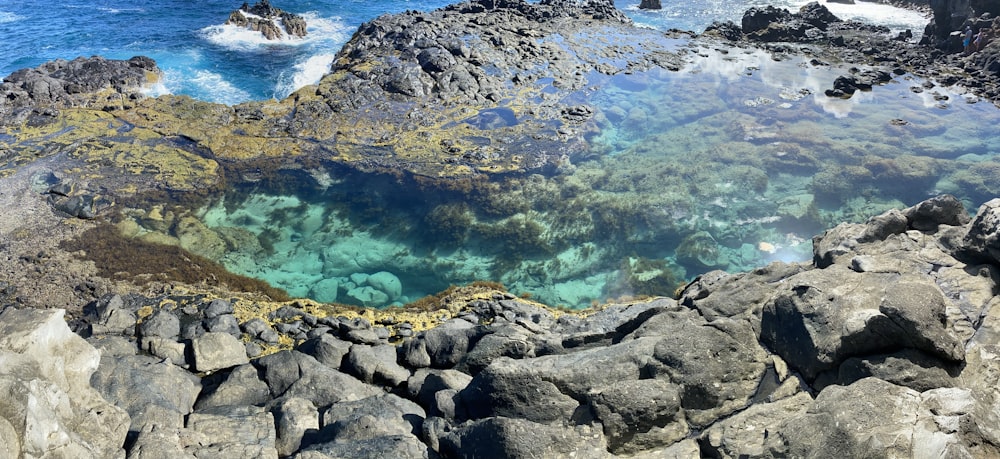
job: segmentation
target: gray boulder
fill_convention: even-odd
[[[63,310],[10,309],[0,312],[0,389],[0,457],[79,458],[123,458],[126,452],[122,449],[129,426],[129,415],[123,410],[107,402],[88,382],[98,366],[101,357],[98,351],[72,332],[65,322]]]
[[[90,325],[90,335],[117,334],[128,335],[130,336],[135,334],[137,318],[136,314],[125,306],[124,301],[120,295],[111,295],[100,298],[96,305],[96,321]]]
[[[204,391],[194,407],[198,410],[204,410],[215,407],[224,406],[251,405],[262,405],[272,399],[268,385],[258,377],[257,369],[251,364],[245,364],[233,368],[223,381],[216,386]]]
[[[140,323],[139,328],[141,337],[149,337],[156,336],[164,338],[177,340],[181,332],[180,321],[176,315],[169,311],[161,309],[155,312]]]
[[[632,381],[625,381],[596,390],[591,399],[591,408],[595,416],[602,426],[608,443],[608,450],[615,454],[632,453],[667,446],[686,437],[688,433],[688,427],[682,416],[679,386],[663,379],[641,379]]]
[[[98,368],[91,378],[90,383],[103,397],[128,412],[131,418],[131,431],[138,432],[148,425],[154,425],[171,428],[183,428],[183,417],[192,412],[193,406],[201,389],[200,381],[196,376],[174,365],[156,358],[140,355],[130,356],[102,357]]]
[[[381,389],[366,384],[351,376],[323,365],[312,357],[297,351],[283,351],[257,359],[254,363],[261,371],[264,379],[271,391],[272,396],[280,403],[280,398],[300,397],[308,400],[318,407],[324,407],[340,402],[356,400],[381,393]]]
[[[375,383],[391,387],[399,386],[411,376],[410,371],[397,363],[397,346],[389,345],[370,346],[361,344],[353,344],[343,364],[344,370],[367,383]]]
[[[961,254],[964,258],[979,262],[1000,263],[1000,198],[996,198],[981,205],[964,238]]]
[[[300,345],[297,350],[313,357],[318,361],[331,368],[336,369],[340,369],[344,358],[351,349],[352,344],[348,342],[340,340],[329,334],[323,334],[321,336],[307,340]]]
[[[311,432],[319,432],[319,413],[314,405],[306,399],[292,397],[285,400],[276,407],[274,414],[277,432],[276,448],[279,455],[283,457],[293,455],[302,445],[304,436]]]
[[[312,444],[304,448],[294,457],[320,459],[334,457],[369,458],[396,457],[430,458],[429,448],[415,435],[423,430],[421,425],[425,416],[424,410],[412,402],[391,394],[382,394],[354,401],[335,404],[324,410],[321,416],[321,430],[313,439]]]
[[[945,301],[938,287],[926,277],[871,273],[858,273],[837,264],[826,269],[809,271],[791,277],[764,308],[761,320],[761,341],[778,354],[809,381],[813,381],[823,372],[836,369],[849,357],[888,353],[907,348],[912,348],[947,361],[960,361],[964,354],[962,343],[948,328],[944,317]]]
[[[941,225],[956,226],[962,226],[968,224],[970,220],[969,215],[961,201],[951,195],[940,195],[924,201],[904,210],[903,213],[907,219],[908,227],[914,229],[922,231],[937,231]]]
[[[446,457],[460,457],[485,459],[492,458],[538,457],[542,458],[575,457],[593,458],[612,457],[604,449],[602,434],[589,426],[569,427],[536,423],[528,420],[502,417],[493,417],[463,425],[440,439],[441,451]]]
[[[192,340],[191,345],[195,372],[209,372],[221,369],[250,363],[246,353],[245,345],[236,338],[227,333],[209,332]]]
[[[452,319],[434,328],[422,333],[412,341],[422,341],[432,367],[439,368],[450,368],[456,366],[481,336],[482,331],[474,325],[462,319]],[[409,347],[417,344],[408,343]]]
[[[234,310],[234,306],[230,301],[223,299],[214,299],[206,306],[203,313],[206,319],[211,319],[222,315],[233,314]]]
[[[257,459],[276,459],[278,455],[276,448],[276,433],[274,420],[272,414],[263,408],[254,406],[220,406],[193,413],[188,417],[187,429],[199,433],[206,439],[199,444],[188,447],[187,451],[198,457],[223,457]]]
[[[362,459],[404,458],[425,459],[433,457],[425,444],[412,435],[395,435],[391,436],[381,436],[369,439],[343,442],[328,442],[307,447],[292,457],[296,459],[339,459],[343,458]]]
[[[975,418],[971,414],[973,403],[969,393],[960,389],[936,389],[922,394],[875,378],[867,378],[847,386],[829,386],[820,393],[812,404],[768,429],[770,434],[764,442],[764,457],[806,457],[820,451],[827,457],[912,457],[916,453],[923,457],[981,457],[981,438],[975,426]]]

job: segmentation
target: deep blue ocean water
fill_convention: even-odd
[[[382,14],[413,10],[431,10],[450,4],[453,0],[274,0],[271,5],[306,16],[309,26],[307,38],[279,43],[268,42],[259,35],[223,25],[230,12],[242,4],[241,0],[206,0],[198,2],[167,0],[140,2],[121,0],[6,0],[0,4],[0,75],[4,76],[20,68],[33,67],[50,60],[100,55],[110,58],[128,58],[138,54],[154,58],[165,72],[165,81],[157,90],[162,93],[186,94],[199,99],[230,104],[269,98],[283,98],[299,87],[316,82],[324,74],[336,53],[360,24]],[[738,20],[748,7],[769,4],[792,8],[805,2],[801,0],[666,0],[662,11],[648,12],[638,10],[639,0],[617,0],[617,6],[630,14],[638,24],[661,29],[675,28],[700,32],[714,20]],[[922,29],[922,17],[918,14],[873,4],[843,5],[830,4],[830,8],[845,18],[861,15],[896,28],[913,28],[918,34]]]

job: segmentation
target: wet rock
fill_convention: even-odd
[[[641,0],[639,7],[641,9],[658,10],[662,9],[662,5],[660,0]]]
[[[305,20],[302,16],[290,13],[271,6],[268,0],[261,0],[251,6],[245,3],[238,9],[231,13],[226,23],[261,33],[267,40],[279,40],[288,37],[301,38],[307,36],[307,25]]]
[[[398,277],[394,274],[385,271],[381,271],[369,276],[366,281],[368,285],[386,294],[388,298],[387,302],[395,301],[402,294],[402,286]]]

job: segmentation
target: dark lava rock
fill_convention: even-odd
[[[658,10],[662,9],[662,5],[660,0],[641,0],[639,7],[641,9]]]
[[[290,13],[271,6],[268,0],[261,0],[251,6],[245,3],[238,9],[231,13],[226,23],[249,29],[260,33],[269,40],[277,40],[286,36],[303,38],[307,35],[307,25],[305,20],[302,16]],[[279,23],[284,30],[280,28]]]
[[[7,114],[11,109],[33,106],[47,106],[57,108],[71,106],[95,106],[99,108],[122,108],[132,105],[132,101],[142,97],[140,91],[142,87],[158,79],[161,72],[153,60],[147,57],[139,56],[126,60],[111,60],[96,56],[89,58],[78,58],[71,61],[61,60],[50,61],[35,68],[18,70],[4,78],[0,88],[0,114]],[[111,93],[97,94],[106,89],[110,89]]]

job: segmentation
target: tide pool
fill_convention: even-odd
[[[823,90],[848,69],[812,64],[801,59],[776,60],[767,52],[748,50],[723,53],[707,48],[689,48],[700,56],[681,71],[653,70],[615,76],[591,75],[586,89],[570,97],[594,108],[586,148],[573,151],[553,172],[498,177],[457,190],[404,177],[363,173],[333,165],[306,165],[270,183],[237,184],[230,194],[209,203],[196,214],[223,242],[215,257],[235,272],[261,278],[295,296],[375,307],[406,303],[455,285],[480,280],[500,281],[512,291],[548,304],[577,308],[612,300],[648,295],[670,295],[686,281],[709,270],[744,271],[776,261],[793,262],[811,259],[810,237],[839,222],[862,220],[891,208],[901,208],[941,192],[957,195],[971,210],[1000,191],[1000,137],[985,119],[996,119],[997,107],[906,75],[845,100],[826,97]],[[481,122],[480,129],[502,128],[512,119],[507,107],[497,108],[496,123]]]

